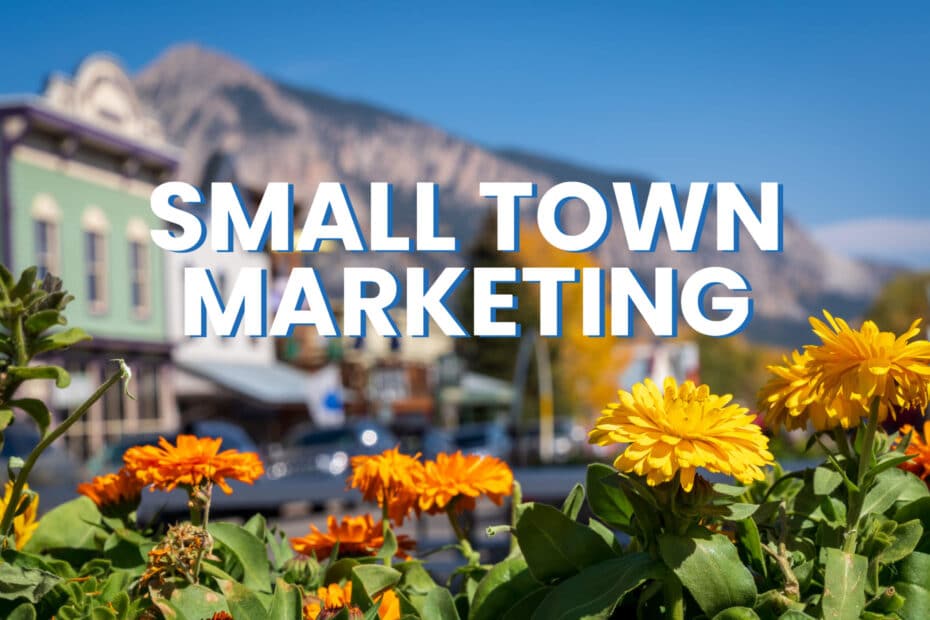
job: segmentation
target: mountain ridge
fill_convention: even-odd
[[[398,233],[411,232],[414,183],[427,180],[440,184],[440,234],[454,232],[465,248],[473,241],[492,202],[477,195],[479,181],[534,181],[540,192],[563,180],[587,182],[609,196],[611,181],[629,181],[641,187],[655,179],[646,174],[606,171],[516,149],[490,149],[406,115],[365,102],[354,101],[273,80],[226,55],[194,45],[183,45],[169,49],[135,76],[140,95],[162,121],[167,135],[184,153],[179,172],[180,179],[201,183],[205,162],[219,150],[234,155],[237,180],[256,189],[273,180],[294,182],[298,204],[310,200],[306,193],[320,182],[337,180],[346,184],[363,228],[367,228],[367,185],[373,181],[389,181],[395,185],[395,204],[399,206]],[[756,314],[748,333],[755,340],[784,340],[796,324],[799,334],[806,329],[806,317],[826,306],[850,317],[862,312],[879,288],[887,272],[823,249],[787,215],[784,222],[785,248],[781,254],[762,253],[745,241],[739,254],[716,253],[713,235],[706,235],[696,253],[676,253],[660,240],[654,253],[629,252],[622,243],[605,243],[595,252],[603,266],[626,266],[647,274],[657,266],[678,268],[683,281],[691,272],[706,266],[725,266],[741,272],[753,286]],[[394,270],[418,264],[433,268],[465,264],[465,255],[394,254],[379,256],[379,264]],[[371,257],[339,252],[315,257],[324,272],[335,273],[340,266],[369,266]],[[713,231],[715,214],[709,208],[705,229]],[[615,219],[611,237],[624,238]],[[531,213],[535,203],[526,201],[524,213]]]

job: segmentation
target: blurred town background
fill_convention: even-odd
[[[285,517],[354,502],[344,484],[351,456],[397,446],[428,456],[454,449],[502,457],[513,465],[529,497],[557,500],[582,476],[580,463],[613,457],[589,447],[585,436],[599,410],[620,389],[650,376],[698,379],[752,407],[767,364],[807,340],[806,317],[825,308],[852,319],[875,317],[883,328],[900,330],[915,316],[928,316],[928,276],[891,264],[850,258],[824,245],[787,218],[784,254],[767,255],[748,247],[737,254],[720,255],[707,239],[695,254],[670,253],[660,240],[656,253],[628,253],[621,243],[605,244],[593,255],[572,255],[552,251],[527,226],[519,255],[501,255],[494,248],[494,216],[477,194],[479,180],[533,180],[543,188],[566,179],[608,189],[612,181],[632,181],[644,196],[649,176],[590,168],[530,152],[489,149],[395,112],[284,84],[225,54],[193,45],[174,46],[134,76],[114,56],[95,53],[72,67],[52,67],[41,91],[0,98],[0,253],[13,272],[33,264],[62,278],[77,300],[68,309],[70,324],[87,328],[94,340],[73,347],[61,362],[72,375],[71,386],[30,395],[49,400],[59,417],[94,391],[115,358],[125,359],[133,370],[132,397],[115,388],[69,431],[67,444],[49,453],[34,473],[43,511],[72,496],[80,479],[119,468],[124,449],[184,432],[223,437],[225,446],[262,453],[268,479],[216,501],[217,512],[278,511]],[[430,338],[321,339],[313,329],[296,329],[290,338],[185,338],[181,332],[182,271],[189,266],[211,267],[222,293],[228,293],[241,267],[269,268],[275,283],[269,290],[270,311],[292,267],[318,267],[338,317],[342,266],[370,264],[371,256],[346,254],[333,247],[321,253],[165,253],[152,244],[149,231],[163,224],[149,211],[148,196],[156,184],[177,178],[208,189],[210,181],[235,181],[252,209],[269,181],[293,181],[298,223],[318,182],[342,180],[364,218],[370,180],[394,182],[398,234],[411,231],[414,182],[429,179],[442,187],[441,222],[463,242],[462,254],[379,254],[378,265],[397,270],[409,266],[628,266],[649,275],[656,266],[677,267],[681,281],[700,267],[719,264],[736,268],[754,285],[755,317],[747,333],[728,339],[700,338],[685,332],[675,340],[656,340],[641,326],[631,340],[581,338],[571,329],[560,339],[538,339],[533,328],[538,301],[535,289],[513,288],[521,303],[509,316],[525,325],[522,339],[449,339],[434,329]],[[25,420],[6,430],[3,457],[26,454],[38,437]],[[149,515],[183,510],[183,498],[148,506]],[[579,322],[580,300],[565,294],[564,320]],[[779,450],[791,450],[791,441],[778,441]],[[395,316],[403,333],[403,309]]]

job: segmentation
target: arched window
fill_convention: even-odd
[[[141,218],[131,218],[127,226],[126,235],[128,241],[130,306],[136,318],[146,318],[150,315],[151,289],[149,242],[150,236],[148,225]]]
[[[108,304],[108,262],[107,239],[109,231],[109,223],[103,211],[97,207],[88,207],[82,215],[81,221],[84,238],[86,296],[92,313],[101,314],[106,312]]]
[[[42,193],[36,196],[33,202],[31,212],[33,223],[34,257],[35,264],[38,268],[38,278],[43,278],[48,273],[60,275],[59,232],[61,217],[61,211],[55,200],[50,195]]]

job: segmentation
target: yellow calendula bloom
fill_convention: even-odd
[[[789,431],[807,428],[808,421],[816,431],[826,431],[837,427],[850,428],[857,425],[862,414],[862,408],[859,402],[840,397],[835,398],[832,402],[827,402],[820,393],[813,376],[812,357],[806,352],[793,351],[791,358],[783,357],[783,365],[771,365],[766,368],[774,375],[759,392],[758,405],[760,412],[764,414],[766,425],[770,428],[777,428],[783,426]]]
[[[687,492],[692,490],[697,468],[729,475],[744,483],[764,479],[763,467],[773,462],[773,456],[768,450],[768,439],[753,422],[754,417],[746,408],[731,403],[731,395],[712,395],[708,386],[686,381],[679,386],[674,378],[665,379],[662,391],[650,378],[633,386],[632,392],[619,391],[619,403],[611,403],[602,412],[589,436],[589,441],[598,445],[625,444],[625,448],[613,463],[618,470],[643,476],[651,486],[670,481],[679,473],[682,488]]]
[[[39,499],[37,494],[22,513],[14,517],[13,522],[13,528],[15,543],[17,550],[21,550],[32,536],[35,531],[38,527],[38,519],[37,519]],[[13,483],[11,481],[6,483],[3,496],[0,500],[0,514],[4,513],[12,498]],[[23,489],[23,493],[20,497],[20,501],[18,505],[22,507],[22,502],[26,501],[26,493],[30,490],[27,483]]]
[[[858,417],[866,415],[873,399],[878,398],[880,403],[879,415],[882,420],[890,413],[903,409],[924,410],[930,402],[930,342],[924,339],[912,340],[920,334],[920,319],[914,321],[906,332],[899,336],[890,331],[881,331],[873,321],[865,321],[859,330],[852,329],[844,320],[824,311],[825,323],[814,317],[810,319],[814,333],[822,340],[822,344],[805,346],[813,386],[822,402],[835,405],[839,402],[859,403]]]

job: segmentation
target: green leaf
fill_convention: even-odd
[[[264,618],[267,614],[267,610],[253,591],[238,582],[226,580],[217,580],[217,584],[224,595],[231,614],[234,618]]]
[[[897,613],[903,618],[930,618],[930,554],[914,552],[897,565],[899,571],[898,580],[894,584],[895,591],[904,598],[904,605]]]
[[[436,587],[427,596],[423,604],[423,617],[438,620],[459,620],[459,616],[452,596],[448,589]]]
[[[720,612],[712,620],[759,620],[759,617],[753,609],[746,607],[733,607]]]
[[[580,483],[576,483],[572,490],[563,502],[562,508],[562,512],[572,520],[577,520],[580,511],[585,499],[585,492],[584,488]]]
[[[10,299],[24,298],[32,289],[36,280],[37,270],[37,266],[30,266],[23,271],[18,282],[13,287],[10,291]]]
[[[883,513],[896,503],[902,504],[927,496],[927,487],[920,479],[907,472],[900,469],[890,469],[880,473],[875,479],[865,496],[861,513],[862,517],[872,513]]]
[[[5,409],[0,409],[0,432],[7,427],[13,422],[14,418],[14,414],[12,410],[7,408],[3,408]]]
[[[528,570],[525,558],[521,555],[512,555],[491,568],[479,583],[471,604],[469,620],[497,620],[506,616],[519,600],[545,588],[532,575]]]
[[[608,619],[626,594],[648,580],[660,578],[666,570],[663,564],[655,560],[645,553],[632,553],[621,557],[612,559],[590,566],[576,575],[558,584],[546,597],[533,616],[533,620],[549,620]]]
[[[738,540],[745,552],[751,568],[764,577],[767,577],[767,565],[762,547],[761,538],[757,524],[752,518],[747,518],[737,522],[736,527],[738,536]]]
[[[55,380],[57,388],[64,388],[70,385],[70,375],[62,368],[55,366],[9,366],[7,370],[8,374],[19,380],[23,381],[37,379],[46,379]]]
[[[36,620],[37,615],[35,607],[29,603],[23,603],[11,611],[7,617],[7,620]]]
[[[45,404],[41,400],[30,398],[25,398],[14,400],[9,402],[10,406],[17,408],[27,413],[35,422],[39,430],[40,436],[44,437],[51,422],[51,414]]]
[[[274,593],[269,611],[267,616],[268,620],[297,620],[302,618],[302,601],[300,589],[287,583],[281,579],[278,579],[275,584]]]
[[[213,522],[208,525],[208,530],[220,547],[216,552],[222,553],[225,549],[232,554],[242,570],[242,583],[247,587],[260,592],[271,592],[270,576],[270,567],[266,549],[262,541],[240,526],[229,523],[219,522]]]
[[[27,333],[34,335],[39,334],[56,325],[61,325],[65,324],[65,320],[59,309],[46,309],[35,313],[27,317],[24,323],[24,327]]]
[[[826,548],[825,553],[824,593],[822,600],[822,613],[825,620],[857,620],[865,607],[865,589],[868,561],[866,557],[846,553],[838,549]]]
[[[633,507],[622,490],[618,487],[618,472],[610,466],[594,462],[587,467],[586,482],[587,501],[592,513],[605,523],[627,533],[631,533],[630,522],[633,512]]]
[[[382,546],[374,557],[381,559],[392,557],[396,554],[398,547],[397,539],[392,528],[389,527],[386,531]]]
[[[60,577],[44,570],[19,566],[8,562],[0,563],[0,599],[12,600],[23,598],[32,603],[36,603],[61,581]]]
[[[72,346],[77,343],[83,341],[91,340],[92,338],[86,331],[77,327],[54,333],[42,338],[35,343],[32,348],[32,354],[36,356],[46,352],[63,349]]]
[[[36,530],[23,549],[28,552],[39,553],[59,549],[99,550],[98,537],[103,534],[101,527],[101,516],[97,508],[89,498],[82,496],[53,508],[40,519]]]
[[[542,583],[571,576],[588,566],[616,556],[612,550],[599,535],[590,528],[570,519],[554,507],[542,504],[532,504],[526,508],[518,520],[515,529],[515,534],[530,571],[536,579]]]
[[[154,602],[163,612],[167,609],[176,613],[182,618],[192,620],[210,619],[216,612],[224,611],[230,613],[229,608],[224,598],[219,594],[201,585],[193,584],[174,590],[168,600],[156,598]]]
[[[742,564],[735,546],[723,535],[713,535],[702,528],[694,528],[688,536],[664,534],[659,537],[659,549],[662,560],[673,571],[707,616],[711,617],[725,609],[738,606],[752,606],[757,593],[755,583],[749,570]]]
[[[355,566],[352,571],[364,588],[366,593],[372,598],[381,592],[395,585],[401,579],[401,573],[397,570],[386,566],[373,564]]]
[[[814,469],[813,478],[813,490],[816,495],[830,495],[843,481],[842,475],[830,466],[823,465]]]

